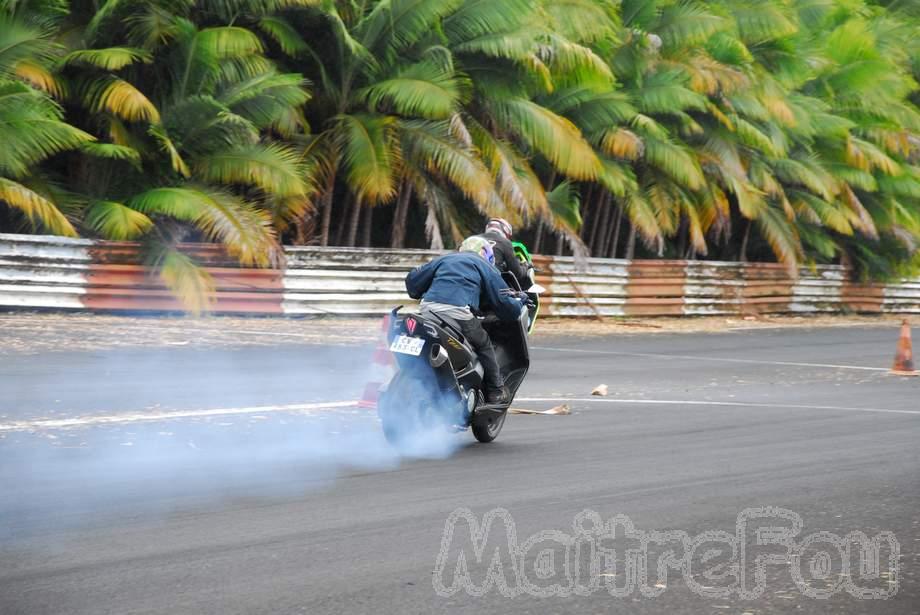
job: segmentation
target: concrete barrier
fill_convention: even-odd
[[[535,256],[539,283],[548,289],[543,301],[544,315],[567,317],[679,316],[857,312],[862,313],[920,313],[920,280],[905,280],[897,284],[863,284],[850,281],[845,270],[837,265],[800,270],[794,278],[782,265],[766,263],[734,263],[707,261],[588,259],[577,262],[571,257]],[[214,281],[210,310],[215,313],[280,315],[380,315],[400,304],[410,304],[403,282],[406,272],[439,255],[438,251],[297,247],[285,248],[283,269],[240,268],[217,246],[192,244],[179,247],[204,265]],[[182,307],[162,281],[144,265],[139,245],[125,242],[101,242],[45,236],[0,234],[0,308],[18,309],[40,308],[113,312],[181,312]]]

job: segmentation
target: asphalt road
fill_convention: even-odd
[[[356,399],[372,372],[365,347],[296,346],[206,350],[173,348],[44,353],[3,358],[0,367],[0,614],[289,613],[920,613],[920,380],[888,376],[897,330],[830,328],[577,339],[558,337],[537,339],[531,372],[515,406],[540,410],[567,403],[573,412],[566,416],[511,416],[496,443],[478,446],[468,433],[438,440],[408,459],[386,446],[372,412],[348,406],[324,406]],[[494,518],[477,554],[468,519],[482,520]],[[590,398],[592,387],[608,384],[609,396]]]

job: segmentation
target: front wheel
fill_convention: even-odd
[[[494,441],[499,434],[503,426],[507,413],[506,411],[499,414],[489,413],[482,416],[474,417],[471,425],[471,429],[475,438],[482,443],[488,443]]]

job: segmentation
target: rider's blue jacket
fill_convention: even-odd
[[[516,320],[521,314],[522,302],[508,292],[509,288],[496,269],[478,255],[470,252],[459,252],[441,256],[422,266],[415,269],[408,274],[405,281],[408,294],[413,298],[463,307],[468,306],[473,310],[479,310],[481,300],[503,320]]]

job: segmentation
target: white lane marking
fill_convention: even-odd
[[[0,432],[94,426],[99,425],[158,421],[189,418],[282,412],[297,412],[354,407],[358,405],[358,401],[340,401],[338,402],[324,402],[246,407],[166,411],[138,413],[99,415],[90,415],[57,419],[40,419],[28,421],[16,421],[8,423],[0,423]]]
[[[631,405],[674,405],[707,406],[739,407],[777,409],[822,410],[860,412],[886,413],[920,415],[920,410],[906,410],[875,408],[863,408],[840,406],[781,404],[750,402],[709,401],[693,400],[666,400],[632,399],[583,398],[549,397],[531,397],[529,398],[516,398],[515,402],[578,402],[601,403]]]
[[[701,356],[679,355],[600,350],[572,349],[535,346],[530,349],[549,351],[588,354],[614,355],[618,356],[703,361],[748,364],[773,365],[804,367],[811,367],[868,371],[889,372],[889,368],[800,362],[770,361],[751,359],[736,359]]]
[[[311,334],[248,330],[242,329],[224,329],[196,328],[192,326],[186,326],[178,327],[158,324],[154,327],[146,327],[141,325],[133,326],[129,324],[120,325],[105,323],[105,331],[120,330],[130,332],[179,333],[191,336],[196,335],[218,334],[220,335],[229,333],[273,337],[291,337],[307,339],[316,339],[320,334]],[[48,328],[46,323],[35,323],[27,321],[13,321],[4,317],[0,317],[0,322],[7,324],[11,322],[15,325],[22,323],[26,326],[17,326],[18,331],[32,331],[36,330],[44,331]]]

